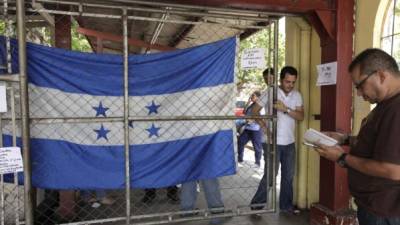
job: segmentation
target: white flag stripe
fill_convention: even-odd
[[[233,115],[234,111],[234,104],[230,99],[234,99],[235,91],[234,92],[235,84],[230,83],[213,87],[206,87],[177,93],[161,95],[133,96],[129,96],[130,110],[130,116],[148,116],[150,111],[146,106],[151,106],[152,103],[157,106],[157,114],[153,112],[150,116],[163,116],[180,115],[193,116],[216,115]],[[123,96],[95,96],[82,94],[66,93],[56,89],[39,87],[29,84],[30,96],[30,112],[31,117],[47,118],[56,117],[91,117],[96,116],[96,109],[93,107],[99,107],[100,101],[103,108],[107,110],[105,113],[107,117],[119,117],[123,116]]]
[[[124,130],[123,129],[123,123],[90,123],[80,124],[74,123],[64,124],[57,123],[53,124],[38,124],[31,126],[31,137],[35,138],[66,141],[78,144],[87,145],[123,145]],[[220,130],[226,130],[234,128],[234,121],[220,121],[187,121],[139,122],[134,122],[132,127],[129,128],[130,140],[130,144],[145,144],[165,142],[205,135],[212,134]],[[10,135],[12,134],[12,128],[10,123],[6,123],[3,128],[3,134]],[[150,136],[149,138],[150,132],[146,130],[151,128],[154,123],[155,128],[159,128],[157,133],[159,137],[155,135]],[[105,137],[97,136],[102,124],[104,129],[110,131],[105,134]],[[17,136],[20,136],[20,128],[17,131]]]
[[[155,116],[160,115],[160,116],[177,115],[197,116],[204,115],[233,115],[234,111],[234,103],[230,100],[234,99],[234,92],[235,84],[229,84],[227,85],[221,85],[214,87],[210,87],[171,94],[161,95],[152,95],[140,97],[130,97],[130,108],[131,115],[146,116],[148,115],[148,111],[146,107],[154,100],[155,104],[160,106],[158,109],[158,114],[150,114]]]
[[[184,139],[211,134],[212,134],[220,130],[224,130],[233,129],[235,125],[233,121],[182,121],[178,122],[174,121],[168,121],[170,122],[152,123],[141,123],[143,122],[133,124],[133,129],[130,130],[130,140],[132,140],[134,144],[144,144],[157,143],[182,139]],[[153,123],[157,128],[160,127],[159,132],[159,137],[153,136],[149,138],[149,132],[144,129],[149,129]]]

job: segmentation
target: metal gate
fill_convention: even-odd
[[[0,113],[0,134],[9,134],[13,146],[17,146],[17,137],[22,139],[25,171],[24,176],[25,187],[8,174],[1,176],[1,224],[95,224],[99,223],[116,224],[159,224],[208,219],[215,222],[224,218],[261,213],[276,212],[276,188],[275,175],[268,196],[269,202],[262,205],[265,209],[255,210],[250,209],[261,205],[249,205],[263,174],[275,174],[275,166],[267,166],[273,164],[276,145],[275,141],[270,152],[264,152],[264,161],[260,170],[252,165],[253,152],[250,147],[245,150],[245,163],[236,169],[236,175],[217,178],[217,191],[222,195],[223,207],[208,209],[204,189],[208,189],[205,181],[194,182],[195,195],[199,195],[195,207],[191,210],[182,210],[180,205],[182,194],[180,190],[183,184],[163,189],[131,189],[130,184],[130,144],[129,128],[132,123],[143,128],[155,123],[167,126],[175,121],[184,121],[195,133],[205,125],[210,129],[214,129],[218,124],[233,125],[235,120],[260,118],[271,121],[273,129],[273,139],[276,140],[276,116],[272,115],[256,116],[234,116],[232,112],[222,116],[211,113],[196,115],[186,115],[178,106],[165,116],[137,116],[131,106],[141,104],[142,99],[128,102],[128,53],[145,54],[162,51],[165,46],[181,49],[213,42],[232,36],[237,36],[240,41],[259,31],[267,30],[269,40],[262,46],[250,46],[266,49],[267,66],[278,68],[278,20],[281,15],[273,15],[263,12],[148,2],[144,1],[93,1],[89,2],[73,1],[38,0],[34,1],[3,1],[3,22],[5,26],[4,33],[6,37],[7,60],[1,64],[3,73],[0,77],[0,85],[7,85],[8,113]],[[113,26],[117,24],[123,35],[120,42],[108,32],[100,33],[86,27],[73,30],[89,38],[92,49],[99,53],[105,52],[123,55],[124,59],[124,69],[121,75],[124,79],[124,96],[122,104],[110,102],[100,107],[119,108],[124,116],[107,117],[91,116],[79,117],[71,110],[68,117],[52,116],[34,117],[32,110],[39,110],[34,102],[41,99],[37,92],[33,99],[27,83],[25,56],[25,39],[51,46],[52,40],[48,38],[54,31],[50,24],[64,17],[71,18],[83,27],[98,20],[105,21],[101,26]],[[126,188],[122,190],[107,190],[105,192],[90,190],[42,190],[31,186],[29,142],[29,129],[38,129],[44,124],[57,124],[59,130],[68,129],[72,126],[85,126],[85,124],[119,124],[123,129],[118,133],[124,141],[125,156]],[[19,74],[13,74],[12,66],[10,38],[15,37],[19,40]],[[58,94],[53,97],[67,109],[73,109],[74,100]],[[88,139],[89,134],[82,131],[74,134],[76,139]],[[201,101],[206,94],[202,92],[202,96],[191,96],[190,101]],[[145,40],[139,45],[129,46],[133,39]],[[236,58],[236,76],[241,71]],[[247,76],[244,70],[240,76]],[[235,56],[239,57],[239,48]],[[273,86],[277,87],[277,78]],[[16,37],[15,28],[19,31]],[[276,98],[276,88],[273,94]],[[236,97],[238,93],[231,93]]]

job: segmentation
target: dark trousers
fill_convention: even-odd
[[[357,212],[357,216],[359,223],[359,225],[400,225],[400,217],[396,217],[390,218],[380,217],[373,214],[369,212],[365,209],[364,208],[359,206]]]
[[[279,168],[279,163],[281,166],[281,180],[280,187],[279,206],[281,210],[291,210],[294,208],[293,203],[293,181],[295,162],[295,143],[287,145],[277,145],[275,176],[276,176]],[[271,172],[272,160],[269,160],[270,166],[266,165],[267,170],[261,180],[256,193],[253,198],[251,202],[253,204],[261,204],[267,202],[268,187],[266,183],[267,181],[266,176],[271,177]],[[263,207],[253,207],[256,209],[260,209]],[[268,178],[270,184],[273,182]],[[271,156],[266,158],[272,158]]]
[[[176,196],[178,191],[178,187],[174,186],[171,186],[167,187],[167,196],[169,197]],[[145,196],[147,196],[151,198],[154,198],[156,195],[156,189],[154,188],[147,188],[149,189],[145,189]]]
[[[293,181],[295,165],[295,143],[287,145],[278,145],[277,150],[277,156],[276,158],[277,162],[280,162],[281,168],[281,177],[280,188],[279,205],[281,210],[291,210],[294,208],[293,203]]]
[[[256,192],[251,201],[251,204],[265,204],[268,200],[268,193],[269,187],[272,187],[273,183],[273,158],[270,152],[271,152],[272,148],[272,144],[262,143],[263,151],[264,152],[265,168],[264,174],[259,184]],[[255,206],[251,208],[254,210],[259,210],[263,208],[263,206]],[[277,170],[278,172],[279,167],[276,167],[275,173],[275,177],[277,174]],[[267,180],[269,180],[268,185],[267,187]]]
[[[244,148],[250,139],[251,140],[254,148],[255,154],[255,163],[259,165],[260,165],[260,161],[262,152],[262,139],[263,133],[261,129],[256,131],[250,130],[245,129],[243,133],[239,136],[238,143],[238,160],[239,162],[243,162],[243,158]]]

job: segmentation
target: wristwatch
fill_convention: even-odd
[[[288,114],[291,110],[292,109],[288,108],[287,109],[284,113],[284,114]]]
[[[343,168],[347,168],[347,164],[345,160],[345,159],[348,154],[346,153],[342,153],[339,158],[338,158],[336,162],[337,162],[339,166]]]
[[[348,134],[346,134],[346,137],[343,142],[342,145],[350,145],[350,140],[351,136]]]

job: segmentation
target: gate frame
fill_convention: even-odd
[[[78,12],[41,9],[39,10],[25,9],[25,0],[17,0],[16,14],[17,14],[18,45],[19,49],[19,79],[21,102],[22,145],[24,166],[24,182],[25,224],[33,224],[33,201],[34,199],[31,180],[30,141],[30,132],[29,128],[30,122],[42,122],[47,123],[58,122],[109,121],[119,121],[124,123],[124,138],[126,185],[126,216],[125,220],[126,224],[130,224],[130,219],[146,218],[146,215],[142,216],[131,216],[130,209],[130,185],[129,180],[130,176],[129,157],[129,121],[153,121],[190,120],[233,120],[239,117],[233,116],[179,116],[148,118],[138,118],[133,116],[129,116],[128,85],[128,56],[129,52],[128,41],[128,20],[143,20],[174,23],[189,24],[194,24],[207,23],[207,21],[200,22],[196,22],[149,18],[134,16],[128,16],[128,10],[144,10],[139,8],[125,7],[119,7],[122,11],[122,15],[111,15],[87,13],[82,12],[82,6],[86,4],[79,4]],[[45,12],[53,14],[58,14],[75,16],[104,17],[112,19],[121,19],[123,28],[124,84],[124,114],[123,118],[58,118],[53,119],[39,118],[29,118],[29,108],[27,70],[25,11],[32,12]],[[274,24],[274,48],[268,50],[269,55],[272,51],[274,60],[273,67],[278,69],[278,36],[279,32],[278,19],[273,19],[269,18],[270,15],[289,15],[287,14],[274,14],[256,11],[242,10],[226,10],[230,13],[248,13],[252,12],[258,15],[258,19],[254,17],[242,16],[238,18],[249,20],[253,20],[266,22],[270,25]],[[277,118],[275,109],[273,116],[245,116],[240,118],[249,119],[256,119],[261,118],[273,121],[273,147],[272,152],[275,164]],[[273,191],[273,210],[259,210],[253,212],[255,213],[276,212],[276,188],[274,184]],[[180,213],[160,213],[159,216],[163,216],[168,215],[168,222],[191,221],[193,219],[182,219],[172,220],[172,216]],[[99,222],[116,221],[124,218],[119,218],[88,221],[68,224],[85,224]],[[210,10],[222,9],[213,7],[197,7],[184,5],[174,4],[174,6],[181,6],[187,9],[206,9]],[[275,73],[273,98],[277,99],[278,75],[277,70]],[[64,1],[42,0],[42,2],[58,4],[67,4],[76,5],[70,2]],[[265,26],[248,26],[236,25],[234,26],[256,29],[265,29]],[[0,78],[0,81],[17,81],[8,75]],[[243,213],[238,210],[228,215],[245,215],[254,213]],[[203,13],[202,16],[215,16],[216,19],[224,15]],[[7,0],[4,0],[5,7],[4,11],[8,11],[7,6]],[[259,19],[263,15],[268,15],[267,19]],[[206,216],[204,219],[222,216]],[[273,176],[273,183],[276,184],[275,176]],[[273,166],[273,174],[275,174],[275,166]],[[199,12],[192,15],[199,15]],[[143,3],[142,1],[132,1]]]

